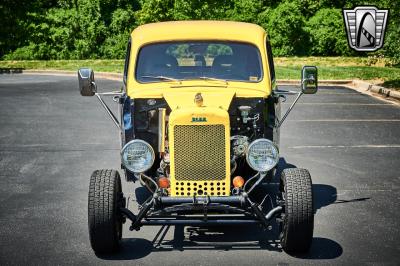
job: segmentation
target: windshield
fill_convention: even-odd
[[[228,80],[251,82],[257,82],[261,80],[262,76],[262,71],[260,54],[257,48],[250,44],[234,42],[220,42],[216,41],[208,42],[174,42],[150,44],[142,47],[138,55],[136,71],[136,81],[143,83],[159,81],[171,81],[197,79],[219,81],[230,81]]]

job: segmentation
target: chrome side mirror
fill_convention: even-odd
[[[94,96],[97,91],[97,87],[95,83],[93,70],[89,68],[80,68],[78,71],[78,78],[80,93],[83,96]]]
[[[315,66],[303,66],[301,76],[301,88],[303,93],[306,94],[314,94],[317,92],[318,88],[318,74],[317,67]]]

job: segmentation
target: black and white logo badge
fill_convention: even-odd
[[[353,49],[357,51],[375,51],[381,48],[383,45],[384,36],[388,14],[388,10],[379,10],[375,7],[371,6],[362,6],[352,9],[343,9],[343,13],[348,39],[349,46]]]

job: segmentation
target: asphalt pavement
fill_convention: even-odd
[[[118,130],[94,97],[80,97],[76,77],[47,75],[1,74],[0,79],[0,265],[63,265],[68,264],[91,265],[232,265],[357,264],[400,265],[399,229],[400,173],[400,106],[342,87],[321,87],[317,95],[304,95],[281,128],[281,167],[295,166],[309,169],[313,179],[315,214],[315,227],[313,244],[309,253],[302,256],[291,256],[280,250],[275,232],[265,232],[256,227],[217,227],[213,228],[175,227],[166,228],[156,237],[160,227],[143,227],[140,231],[129,232],[127,223],[124,227],[122,248],[116,255],[97,257],[90,248],[87,224],[87,194],[90,174],[96,169],[120,167]],[[123,182],[123,190],[129,198],[130,209],[137,211],[134,194],[137,184]],[[121,83],[107,80],[97,80],[99,89],[103,91],[121,88]],[[282,107],[287,109],[292,97]],[[114,109],[115,104],[108,100]]]

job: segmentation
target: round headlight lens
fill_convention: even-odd
[[[247,162],[251,168],[257,171],[262,172],[266,172],[270,170],[275,167],[278,162],[279,158],[279,153],[277,147],[270,140],[266,139],[257,139],[251,143],[248,147],[246,157]]]
[[[154,162],[155,156],[154,151],[150,144],[142,140],[136,139],[127,143],[123,148],[121,152],[122,164],[131,172],[136,173],[140,173],[150,169]]]

